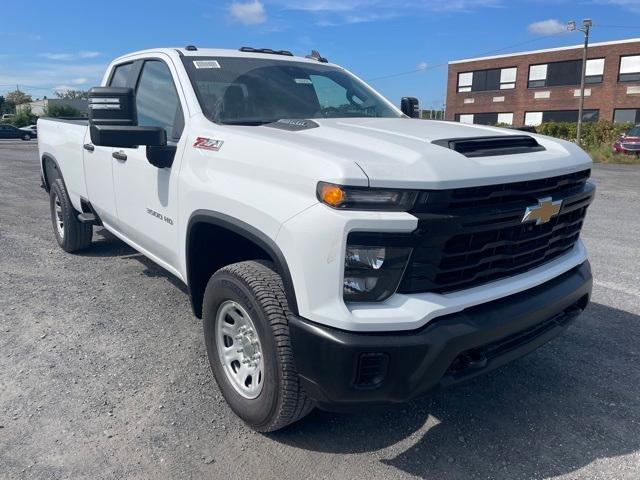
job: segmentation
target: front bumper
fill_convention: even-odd
[[[532,351],[560,334],[584,309],[588,303],[592,287],[592,278],[589,263],[585,262],[573,269],[537,287],[497,300],[468,308],[460,312],[439,317],[418,330],[403,332],[353,333],[317,324],[299,317],[292,318],[289,325],[297,370],[308,395],[322,407],[331,408],[366,402],[374,403],[403,402],[422,395],[434,387],[454,384],[491,370]]]

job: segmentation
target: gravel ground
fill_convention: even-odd
[[[403,406],[353,415],[317,412],[279,433],[263,435],[251,432],[227,408],[208,368],[200,323],[191,313],[185,288],[167,273],[106,232],[97,230],[91,250],[72,256],[58,248],[52,234],[46,193],[39,188],[36,142],[0,141],[0,478],[58,479],[165,478],[328,478],[531,479],[535,478],[640,479],[640,220],[640,167],[596,166],[593,173],[599,189],[584,232],[596,279],[592,305],[566,334],[527,357],[474,381]]]

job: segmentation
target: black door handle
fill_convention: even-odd
[[[84,144],[83,147],[84,149],[90,152],[93,152],[95,150],[95,146],[93,144],[87,143],[88,144]]]
[[[116,159],[121,161],[125,161],[127,160],[127,156],[124,152],[120,151],[117,151],[112,153],[112,157]]]

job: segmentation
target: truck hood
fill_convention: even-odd
[[[248,127],[260,136],[267,135],[272,139],[304,151],[315,150],[316,154],[324,158],[334,157],[355,162],[368,177],[370,186],[435,189],[495,184],[540,178],[579,171],[590,167],[591,161],[587,154],[574,144],[553,138],[506,129],[439,121],[416,120],[404,118],[382,118],[378,119],[357,118],[353,119],[313,119],[318,127],[292,131],[267,127]],[[527,153],[469,158],[449,148],[431,143],[436,140],[460,138],[498,136],[496,135],[529,135],[535,138],[546,150]]]

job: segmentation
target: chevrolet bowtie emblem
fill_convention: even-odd
[[[538,204],[527,207],[523,218],[522,219],[522,223],[535,221],[537,225],[543,224],[549,221],[560,212],[562,205],[562,200],[553,201],[552,197],[547,197],[538,200]]]

